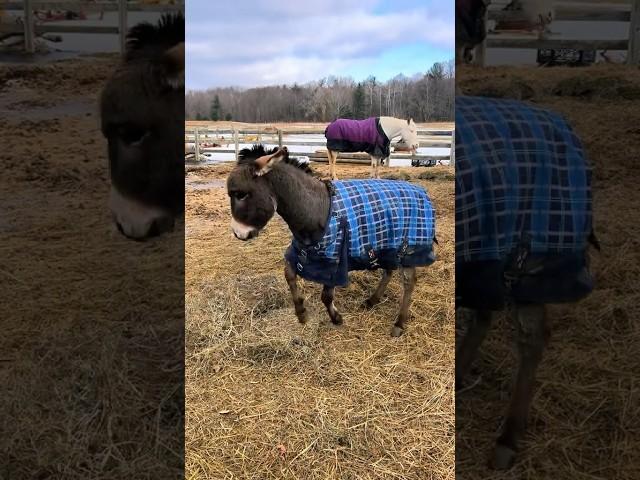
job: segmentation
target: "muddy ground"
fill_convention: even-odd
[[[478,386],[458,396],[456,408],[456,448],[457,478],[470,479],[552,478],[627,479],[638,478],[639,453],[640,393],[637,376],[640,354],[638,318],[638,278],[640,262],[638,211],[640,200],[640,72],[637,68],[618,65],[600,65],[587,68],[469,68],[458,71],[458,84],[464,93],[525,100],[558,111],[567,118],[584,142],[593,170],[595,232],[602,244],[602,251],[591,256],[597,286],[592,295],[575,305],[554,306],[548,310],[552,331],[550,344],[538,373],[538,386],[532,408],[529,431],[517,465],[509,473],[499,474],[487,470],[487,460],[508,400],[514,365],[511,325],[502,318],[496,322],[478,359],[475,377],[480,379]]]
[[[183,232],[147,244],[128,241],[114,230],[108,208],[108,171],[106,145],[99,130],[97,96],[118,59],[114,56],[95,56],[38,65],[0,65],[0,152],[2,171],[0,186],[0,319],[2,330],[0,341],[0,478],[103,478],[176,478],[181,468],[182,431],[181,396],[182,321],[183,303]]]
[[[380,273],[352,272],[350,286],[336,290],[336,305],[346,319],[343,327],[332,327],[320,301],[320,286],[301,281],[311,318],[306,326],[298,324],[283,273],[283,252],[292,238],[284,221],[276,217],[259,237],[247,243],[234,239],[230,227],[229,203],[224,186],[231,165],[200,168],[187,174],[186,265],[187,478],[200,479],[237,478],[378,479],[453,479],[454,428],[453,391],[454,339],[453,296],[453,170],[448,167],[383,169],[382,175],[416,182],[426,187],[437,210],[438,261],[431,267],[420,269],[408,329],[401,339],[389,336],[402,290],[396,275],[383,302],[370,311],[359,306],[372,291]],[[369,167],[338,165],[339,177],[369,177]],[[327,177],[327,165],[311,164],[316,172]]]

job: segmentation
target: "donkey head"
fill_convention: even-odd
[[[409,119],[406,126],[401,133],[402,141],[409,146],[410,151],[414,154],[419,146],[419,141],[417,131],[417,127],[413,119]]]
[[[184,212],[184,165],[183,160],[184,124],[184,18],[181,14],[164,15],[157,25],[142,23],[132,28],[127,37],[126,53],[121,64],[106,84],[101,97],[101,129],[107,140],[111,185],[110,207],[115,221],[120,231],[129,238],[141,240],[172,229],[176,217]]]
[[[281,161],[288,161],[288,151],[286,147],[277,147],[267,151],[262,145],[256,145],[250,149],[246,148],[240,151],[237,165],[230,174],[227,180],[227,190],[231,204],[232,220],[231,224],[235,237],[241,240],[248,240],[257,236],[260,230],[264,228],[276,211],[276,200],[267,180],[264,176],[276,166]]]

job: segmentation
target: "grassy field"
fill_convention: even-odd
[[[186,415],[187,479],[454,479],[454,405],[453,382],[454,350],[453,255],[453,170],[446,167],[383,170],[383,174],[414,180],[427,188],[437,209],[438,261],[429,268],[420,269],[412,307],[412,317],[405,335],[398,339],[389,336],[401,289],[397,277],[391,283],[385,300],[370,312],[359,307],[379,279],[379,273],[359,272],[352,274],[350,287],[336,290],[336,303],[346,321],[339,329],[331,325],[319,299],[321,286],[306,282],[302,288],[312,317],[305,327],[298,324],[283,273],[283,254],[291,236],[283,221],[274,219],[257,239],[247,243],[234,239],[230,227],[230,211],[224,181],[232,165],[200,168],[187,174],[186,253]],[[368,167],[339,165],[340,177],[368,177]],[[313,164],[314,169],[327,175],[327,167]]]

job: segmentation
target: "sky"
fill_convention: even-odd
[[[283,84],[303,83],[329,76],[349,76],[358,81],[373,75],[383,82],[401,73],[409,77],[426,71],[433,63],[453,59],[455,39],[454,2],[433,0],[190,0],[186,4],[186,89],[191,90],[228,86],[250,87]]]

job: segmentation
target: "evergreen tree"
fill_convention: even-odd
[[[220,96],[216,95],[212,101],[210,109],[210,120],[215,121],[216,121],[220,120],[221,116],[221,107],[219,97]]]
[[[362,119],[366,116],[365,95],[365,89],[363,83],[359,82],[354,90],[353,95],[353,107],[352,111],[354,119]]]

